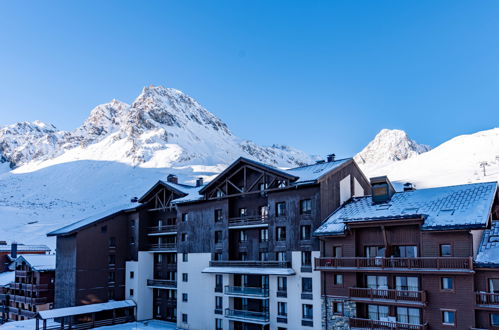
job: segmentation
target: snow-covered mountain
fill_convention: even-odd
[[[131,198],[143,194],[159,179],[165,179],[170,172],[176,174],[181,182],[193,183],[198,176],[208,181],[238,157],[243,156],[281,167],[292,167],[314,162],[316,158],[296,149],[287,146],[275,145],[265,147],[237,137],[229,129],[225,123],[208,111],[192,98],[175,89],[151,86],[144,89],[131,105],[115,100],[95,107],[82,125],[73,131],[61,131],[50,125],[38,121],[30,123],[24,122],[0,128],[0,236],[1,240],[48,244],[54,248],[55,240],[44,236],[47,232],[82,218],[129,203]]]
[[[354,157],[357,163],[361,165],[378,165],[404,160],[431,150],[430,146],[419,144],[410,138],[405,131],[396,129],[382,129],[375,137],[365,148]]]
[[[474,134],[462,135],[454,138],[429,151],[409,157],[405,160],[388,162],[383,159],[380,163],[372,162],[360,165],[368,177],[386,175],[392,180],[400,183],[411,182],[415,184],[417,188],[432,187],[476,182],[499,181],[499,127],[489,130],[481,131]],[[391,152],[388,148],[384,152]],[[380,146],[381,151],[384,148]]]
[[[204,108],[191,97],[175,89],[151,86],[143,89],[141,93],[131,105],[115,100],[98,106],[92,110],[87,120],[78,128],[71,132],[57,130],[54,126],[40,122],[14,124],[0,129],[0,159],[9,163],[12,169],[33,162],[38,163],[58,157],[73,150],[74,160],[89,159],[94,160],[117,161],[136,166],[155,167],[165,167],[174,165],[203,164],[226,164],[241,155],[278,166],[292,166],[301,165],[311,162],[312,158],[303,152],[286,146],[275,145],[268,147],[262,147],[250,141],[243,140],[233,135],[225,123]],[[72,161],[66,157],[65,161]]]

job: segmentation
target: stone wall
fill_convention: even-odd
[[[349,317],[356,317],[356,304],[351,301],[341,297],[326,297],[322,299],[322,328],[326,330],[335,330],[350,329],[349,324]],[[333,313],[333,303],[338,302],[343,304],[343,313],[339,313],[337,314]]]

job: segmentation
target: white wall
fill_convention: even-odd
[[[340,205],[347,201],[352,196],[351,189],[350,175],[348,175],[340,181]]]
[[[153,279],[153,254],[148,252],[138,252],[138,261],[130,261],[126,262],[125,295],[126,299],[133,299],[137,305],[136,316],[137,320],[143,320],[152,319],[153,315],[153,290],[147,286],[147,279]],[[134,271],[134,278],[130,279],[130,272]],[[130,294],[130,289],[133,289],[134,293],[132,297]]]
[[[359,183],[355,177],[354,178],[354,192],[353,196],[357,197],[364,196],[365,194],[365,192],[363,188],[360,183]]]

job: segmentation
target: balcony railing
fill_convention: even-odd
[[[175,243],[159,243],[157,244],[150,244],[150,246],[149,246],[151,251],[176,251],[177,247],[177,244]]]
[[[147,282],[147,286],[159,287],[164,288],[176,288],[177,286],[177,281],[173,280],[169,280],[153,279],[148,279]]]
[[[218,260],[216,261],[210,261],[210,267],[248,267],[269,268],[291,268],[291,262],[285,261],[252,261],[230,260]]]
[[[406,330],[428,330],[427,324],[421,324],[423,325],[416,324],[412,324],[397,322],[383,321],[366,319],[358,318],[350,318],[349,321],[350,327],[355,328],[370,329],[374,329],[379,330],[377,329]]]
[[[228,295],[246,296],[261,297],[268,297],[269,295],[269,289],[267,288],[252,287],[230,286],[225,286],[225,294]]]
[[[225,317],[229,318],[238,319],[242,320],[255,321],[259,323],[265,323],[269,322],[270,317],[269,316],[269,312],[267,311],[262,312],[250,311],[243,310],[225,309]]]
[[[229,221],[229,227],[247,226],[258,225],[263,225],[268,224],[268,219],[270,219],[266,216],[247,216],[243,217],[229,218],[228,223]]]
[[[33,304],[37,305],[39,304],[43,304],[48,302],[48,298],[46,297],[30,297],[18,295],[10,295],[10,300],[13,301],[21,303]]]
[[[406,290],[384,289],[361,288],[349,287],[349,293],[350,297],[355,298],[367,299],[376,300],[382,299],[383,300],[391,300],[398,301],[409,302],[426,303],[426,291],[410,291]]]
[[[36,312],[33,312],[28,310],[20,309],[21,308],[8,307],[6,311],[7,312],[14,314],[23,316],[29,318],[34,318],[36,314]]]
[[[15,272],[15,276],[20,277],[25,277],[29,276],[31,272],[26,270],[16,270]]]
[[[499,308],[499,294],[493,293],[481,292],[477,292],[476,295],[476,303],[479,305],[494,305]]]
[[[427,269],[432,271],[437,270],[446,270],[471,271],[473,268],[473,262],[471,257],[466,257],[462,258],[456,257],[419,257],[415,258],[379,257],[374,258],[360,257],[343,257],[341,258],[315,258],[315,266],[316,270],[340,269],[348,270],[365,269],[375,269],[377,268],[386,270],[395,269],[412,269],[423,270]]]
[[[157,226],[149,227],[147,230],[148,233],[151,234],[171,233],[178,231],[177,230],[177,225],[163,225],[161,226]]]
[[[10,286],[13,289],[23,290],[36,291],[46,291],[49,289],[49,285],[47,284],[35,284],[17,283],[11,283]]]

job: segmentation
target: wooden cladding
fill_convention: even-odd
[[[437,270],[465,270],[472,271],[473,267],[473,262],[471,257],[462,258],[454,257],[443,257],[437,258],[428,257],[406,258],[392,258],[376,257],[372,258],[362,257],[345,257],[341,258],[315,258],[315,270],[360,270],[364,268],[373,269],[381,269],[385,270],[396,269],[413,269],[422,270],[426,269]]]

